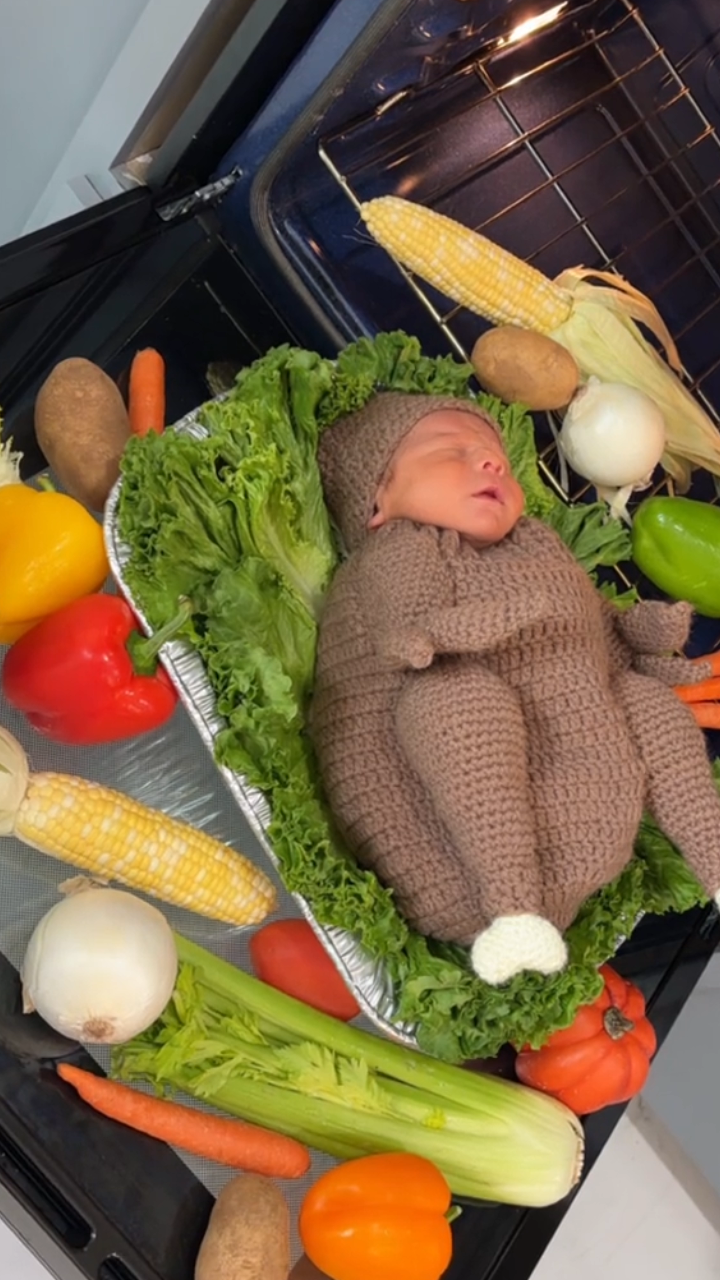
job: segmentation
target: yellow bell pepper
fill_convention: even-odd
[[[100,588],[109,572],[101,526],[79,502],[61,493],[36,490],[16,480],[17,471],[5,465],[0,482],[0,644],[11,644],[39,621],[65,605]],[[8,463],[7,453],[2,461]]]

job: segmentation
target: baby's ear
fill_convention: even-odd
[[[381,509],[380,504],[376,502],[373,511],[373,513],[368,523],[368,529],[371,530],[381,527],[386,521],[386,517]]]

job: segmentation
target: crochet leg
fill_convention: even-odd
[[[707,892],[714,897],[720,889],[720,800],[713,779],[703,735],[686,706],[682,704],[670,688],[649,677],[627,671],[619,677],[616,689],[625,711],[628,724],[643,759],[647,772],[647,803],[659,826],[680,850]]]
[[[541,904],[540,878],[527,768],[526,733],[520,701],[508,684],[478,664],[440,664],[409,679],[400,697],[396,718],[400,747],[423,785],[466,870],[467,884],[479,883],[487,918],[523,912],[539,912]]]
[[[409,678],[401,695],[396,716],[399,742],[465,868],[468,892],[480,892],[484,915],[491,923],[472,941],[471,962],[481,979],[496,985],[527,969],[549,974],[563,968],[567,957],[564,941],[553,925],[541,916],[541,885],[527,775],[527,754],[524,721],[519,700],[504,682],[477,664],[462,663],[444,664]]]
[[[398,906],[405,920],[419,932],[437,939],[469,945],[484,922],[481,897],[477,888],[469,883],[463,866],[419,782],[400,756],[394,743],[392,751],[376,758],[375,791],[385,797],[382,806],[367,808],[360,794],[355,805],[356,816],[347,826],[347,836],[360,862],[373,868],[381,881],[393,888]]]
[[[629,862],[645,804],[646,772],[620,706],[605,687],[592,686],[591,675],[568,695],[527,713],[530,771],[540,864],[542,868],[544,914],[561,929],[567,929],[588,897],[615,878]]]
[[[564,967],[568,953],[560,933],[541,914],[542,891],[527,770],[527,746],[524,719],[519,699],[507,684],[477,663],[445,663],[411,676],[401,693],[396,716],[399,743],[464,867],[468,891],[480,894],[484,917],[490,922],[471,943],[471,963],[481,979],[499,985],[525,969],[550,974]]]
[[[398,907],[406,921],[419,932],[443,940],[469,944],[483,923],[479,893],[469,884],[463,868],[418,779],[412,773],[399,750],[391,717],[380,712],[368,718],[366,705],[319,699],[314,711],[314,738],[324,787],[341,834],[360,864],[373,870],[382,883],[393,889]]]

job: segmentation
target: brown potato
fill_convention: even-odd
[[[122,396],[116,385],[98,366],[83,358],[72,358],[63,361],[54,368],[39,391],[35,405],[35,429],[39,445],[62,488],[92,511],[101,512],[111,489],[118,477],[120,459],[130,434],[130,423]]]
[[[522,402],[531,410],[547,410],[558,409],[568,404],[576,391],[579,380],[579,370],[573,357],[564,347],[544,335],[512,326],[503,326],[488,331],[479,338],[473,347],[471,362],[481,386],[507,403]]]
[[[218,1195],[195,1265],[195,1280],[288,1280],[290,1268],[290,1217],[287,1203],[282,1192],[273,1181],[260,1175],[242,1174],[229,1181]]]

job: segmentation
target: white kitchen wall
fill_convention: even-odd
[[[653,1067],[645,1093],[647,1102],[720,1198],[720,1092],[718,1082],[720,1078],[720,955],[716,954],[708,965],[693,994],[681,1013]]]
[[[89,0],[3,0],[0,23],[0,240],[7,241],[19,234],[86,113],[148,0],[113,0],[112,4]]]
[[[594,1167],[534,1273],[531,1280],[681,1280],[717,1280],[720,1275],[720,1239],[705,1203],[684,1184],[697,1179],[678,1180],[675,1162],[686,1163],[675,1149],[660,1156],[646,1135],[647,1127],[635,1106],[625,1115]]]
[[[81,209],[91,196],[82,191],[82,175],[105,172],[206,7],[207,0],[0,0],[0,245]]]
[[[4,1222],[0,1222],[0,1264],[1,1272],[5,1280],[48,1280],[52,1274],[30,1251],[27,1247]]]

